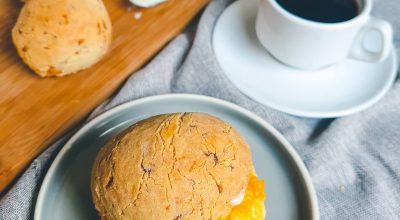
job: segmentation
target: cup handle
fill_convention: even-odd
[[[350,53],[350,57],[360,60],[370,62],[379,62],[384,60],[388,56],[390,52],[392,47],[393,35],[393,31],[392,27],[390,23],[384,20],[376,18],[371,17],[360,31],[357,36],[355,40],[354,45]],[[371,51],[364,47],[364,41],[366,34],[370,31],[376,31],[380,34],[381,46],[380,51],[376,52]]]

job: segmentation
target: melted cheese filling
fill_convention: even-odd
[[[238,195],[238,197],[232,200],[232,204],[236,203],[241,200],[236,206],[234,206],[228,216],[220,218],[219,220],[263,220],[265,217],[266,211],[263,203],[266,197],[264,190],[264,181],[260,179],[253,173],[250,176],[249,182],[245,192]]]

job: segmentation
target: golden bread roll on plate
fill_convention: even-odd
[[[163,219],[173,220],[184,219],[264,219],[265,214],[264,203],[264,183],[256,177],[251,159],[251,153],[248,145],[235,128],[214,116],[202,113],[176,113],[155,116],[141,121],[131,126],[106,144],[98,154],[92,170],[91,185],[92,195],[95,206],[102,219],[113,220],[128,219],[132,220]]]

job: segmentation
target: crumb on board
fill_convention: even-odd
[[[133,16],[135,20],[139,20],[142,16],[142,14],[141,7],[134,5],[127,7],[127,11],[130,12],[134,11],[133,12]]]
[[[137,21],[138,20],[142,17],[142,12],[140,11],[135,11],[134,13],[134,17]]]

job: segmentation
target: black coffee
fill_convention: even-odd
[[[357,16],[359,12],[359,7],[356,0],[276,0],[279,5],[291,13],[298,16],[309,20],[328,23],[334,23],[346,21],[351,19]]]

